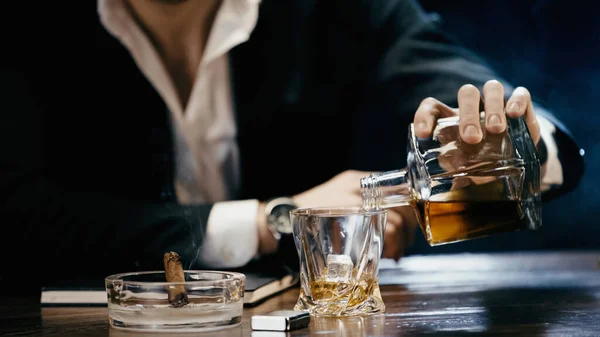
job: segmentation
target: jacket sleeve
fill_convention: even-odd
[[[368,78],[356,118],[363,119],[361,125],[375,121],[383,125],[408,125],[421,101],[427,97],[433,97],[451,106],[457,107],[457,92],[463,84],[473,84],[481,89],[486,81],[496,79],[504,83],[506,95],[510,95],[513,90],[512,85],[495,72],[478,56],[462,46],[443,31],[438,15],[425,13],[416,0],[376,1],[362,1],[360,13],[366,13],[369,22],[370,48],[373,52],[368,57],[374,62],[366,62],[375,65],[369,71]],[[575,189],[583,173],[583,158],[572,134],[552,113],[551,108],[539,109],[538,113],[553,123],[556,128],[554,136],[558,150],[558,155],[563,171],[563,183],[545,192],[543,197],[545,201]],[[376,163],[386,156],[386,148],[370,146],[371,151],[357,151],[370,159],[367,162]],[[386,135],[377,135],[379,142],[392,145],[399,139],[404,142],[408,131],[403,129],[399,132]],[[363,132],[357,132],[358,138],[372,137]],[[398,162],[391,165],[403,164]]]
[[[46,173],[43,157],[43,134],[58,131],[45,129],[42,107],[36,105],[34,97],[28,89],[28,84],[18,74],[0,69],[0,147],[0,221],[2,228],[0,239],[0,248],[5,265],[0,269],[0,282],[26,282],[36,285],[63,280],[90,279],[101,279],[111,273],[140,270],[162,270],[162,255],[168,251],[176,251],[183,256],[186,266],[202,267],[197,258],[203,239],[206,224],[212,205],[182,206],[172,203],[154,203],[146,201],[119,199],[115,197],[98,193],[69,190]]]

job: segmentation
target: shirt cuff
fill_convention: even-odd
[[[547,153],[547,159],[541,168],[542,173],[541,184],[541,191],[543,192],[548,190],[555,186],[560,186],[563,182],[563,173],[562,166],[558,157],[558,150],[554,135],[556,131],[556,127],[547,119],[537,114],[537,121],[540,126],[541,138],[546,147]]]
[[[258,200],[244,200],[242,201],[231,201],[215,203],[212,208],[209,216],[206,231],[203,240],[203,244],[200,250],[200,258],[204,264],[211,268],[235,268],[244,266],[257,254],[259,242],[256,221],[259,203]]]

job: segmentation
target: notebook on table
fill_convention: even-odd
[[[299,280],[298,276],[294,274],[288,273],[277,275],[266,275],[258,273],[245,273],[246,277],[246,284],[244,296],[244,306],[254,306],[261,303],[265,300],[297,284]]]
[[[107,295],[103,281],[95,282],[82,281],[75,283],[72,282],[46,286],[41,289],[41,306],[46,307],[54,307],[61,306],[76,307],[107,306]],[[297,273],[290,272],[286,269],[281,268],[272,270],[267,272],[254,270],[249,272],[243,272],[246,276],[246,283],[244,295],[244,306],[254,306],[275,295],[298,284],[299,279]]]

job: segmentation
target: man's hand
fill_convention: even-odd
[[[475,86],[468,84],[461,87],[458,93],[458,109],[452,108],[434,98],[428,98],[423,100],[414,117],[415,131],[417,138],[430,138],[438,118],[459,115],[460,122],[459,126],[461,139],[466,143],[471,144],[479,143],[482,139],[483,135],[480,122],[480,105],[481,93]],[[483,97],[485,104],[485,127],[487,132],[494,134],[502,133],[506,128],[506,117],[513,118],[524,116],[530,133],[536,145],[540,138],[540,127],[537,121],[529,91],[523,87],[519,87],[514,90],[510,98],[504,106],[504,89],[501,83],[495,80],[490,80],[483,86]]]
[[[341,173],[324,183],[309,190],[299,194],[293,197],[294,202],[300,207],[325,207],[348,206],[362,206],[362,199],[360,185],[360,179],[372,173],[373,172],[355,171],[350,170]],[[417,223],[415,215],[411,206],[388,209],[387,221],[384,238],[384,257],[393,258],[397,260],[402,256],[405,248],[412,244]]]

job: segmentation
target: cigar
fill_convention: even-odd
[[[185,278],[180,257],[177,253],[173,252],[164,253],[164,265],[167,282],[185,282]],[[188,297],[184,285],[168,285],[168,300],[172,307],[182,307],[188,304]]]

